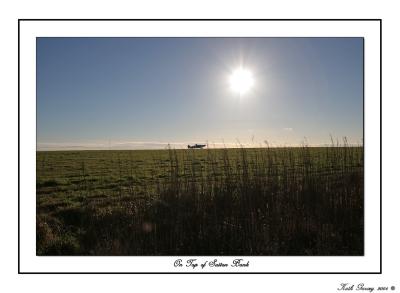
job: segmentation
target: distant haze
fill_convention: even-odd
[[[241,144],[246,147],[265,145],[265,140],[273,146],[292,146],[299,145],[306,140],[310,145],[330,145],[330,135],[336,139],[346,136],[350,144],[363,144],[363,38],[37,38],[37,150],[102,149],[162,149],[168,147],[182,148],[195,143],[208,143],[210,147],[235,147]],[[229,77],[235,69],[242,66],[251,72],[254,79],[253,88],[243,96],[231,91],[229,84]]]

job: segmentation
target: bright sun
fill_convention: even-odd
[[[244,68],[241,67],[232,72],[232,73],[229,79],[230,86],[233,91],[242,95],[249,91],[252,87],[254,85],[254,81],[252,73],[248,70]]]

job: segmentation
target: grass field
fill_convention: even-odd
[[[36,250],[38,255],[364,255],[364,201],[363,148],[345,146],[341,147],[256,148],[185,150],[81,151],[67,151],[37,152],[37,214],[36,218],[37,240]]]

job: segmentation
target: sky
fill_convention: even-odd
[[[37,38],[37,150],[75,149],[141,149],[164,148],[169,144],[177,148],[196,143],[207,143],[211,146],[259,146],[267,142],[273,146],[296,146],[306,141],[310,145],[324,145],[330,143],[330,136],[340,139],[345,136],[351,144],[362,144],[363,136],[363,38]],[[229,82],[231,74],[238,68],[243,68],[252,74],[254,85],[244,94],[233,91]]]

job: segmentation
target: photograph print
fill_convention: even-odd
[[[364,39],[354,37],[65,37],[37,37],[36,42],[36,100],[37,110],[36,181],[36,255],[43,256],[364,256],[364,141],[363,109],[364,99]]]

